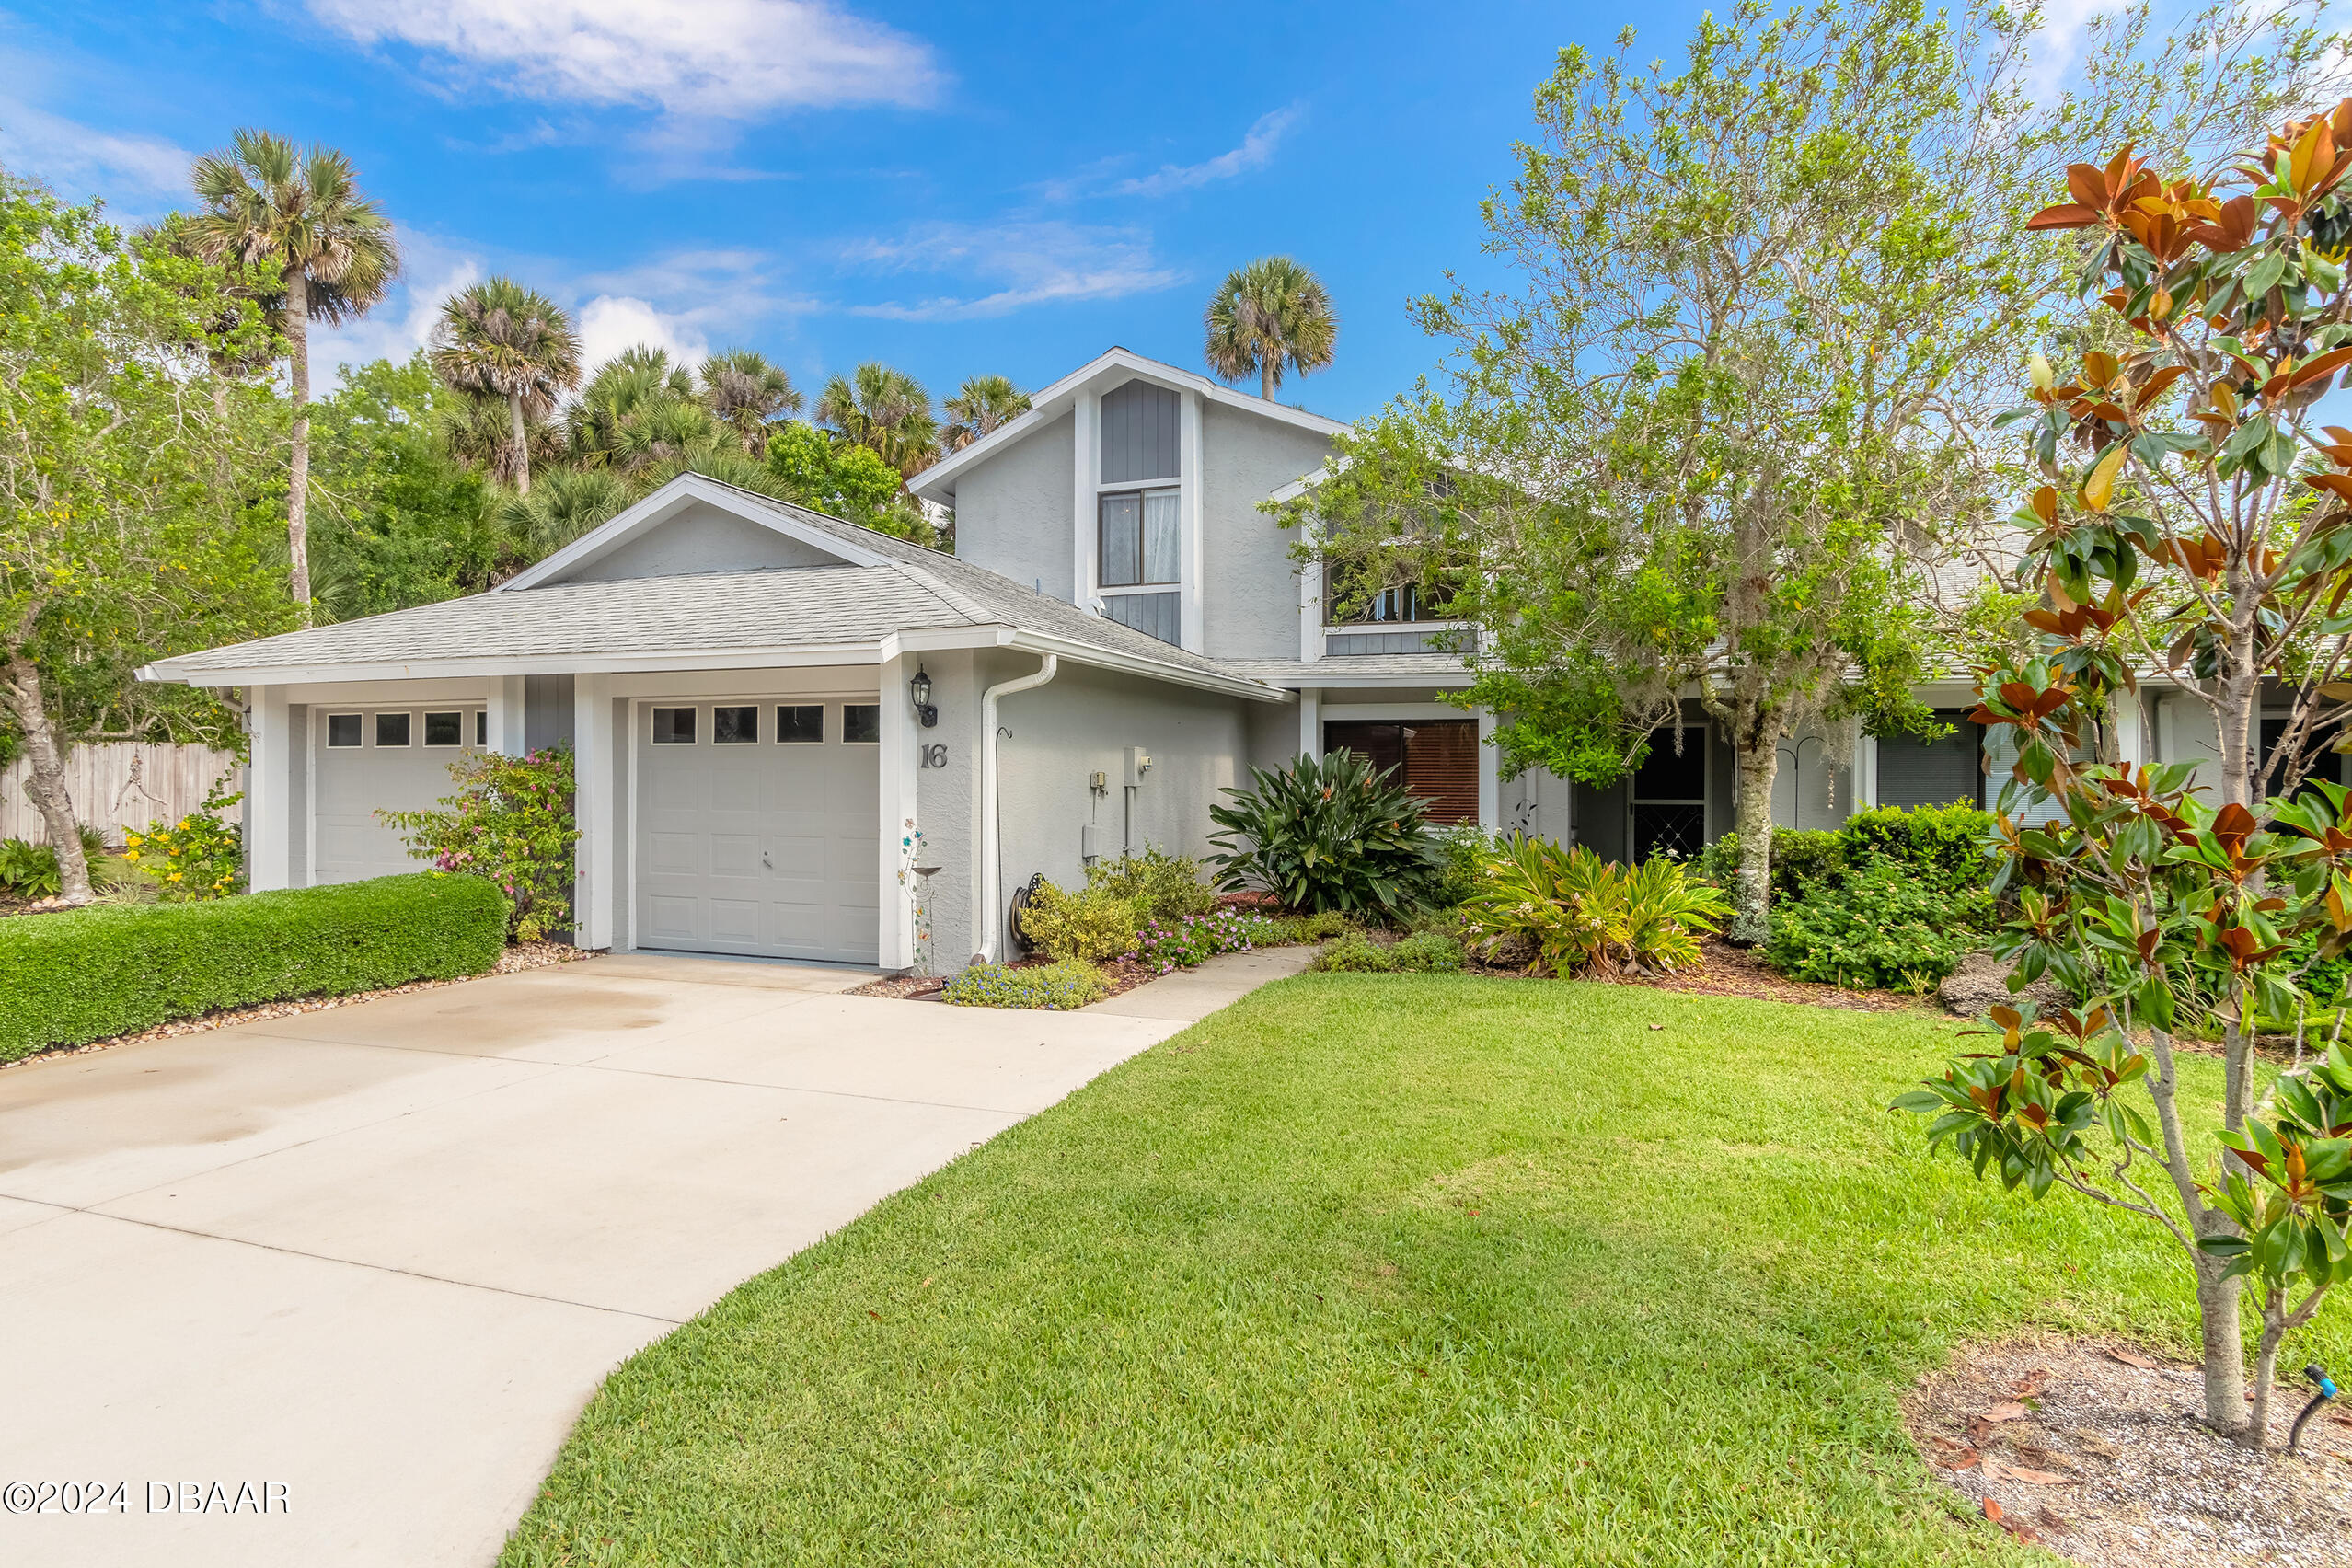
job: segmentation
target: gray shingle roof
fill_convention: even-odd
[[[898,631],[1002,626],[1231,681],[1233,670],[964,561],[766,497],[736,490],[736,497],[883,560],[883,565],[841,565],[652,577],[501,590],[169,658],[155,666],[157,675],[201,684],[207,673],[611,654],[616,656],[836,646],[873,642]]]

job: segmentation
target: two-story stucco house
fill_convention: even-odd
[[[578,774],[577,940],[582,944],[950,969],[1004,950],[1009,893],[1034,873],[1074,883],[1088,859],[1152,845],[1200,854],[1218,793],[1299,754],[1350,747],[1397,769],[1440,819],[1579,839],[1613,857],[1701,846],[1733,822],[1730,752],[1700,724],[1614,790],[1574,789],[1546,775],[1498,779],[1486,717],[1444,704],[1465,673],[1410,590],[1383,595],[1366,620],[1332,625],[1320,576],[1259,505],[1320,472],[1341,425],[1115,348],[1040,392],[1032,411],[917,476],[915,490],[954,510],[957,554],[946,556],[692,475],[676,479],[556,555],[484,594],[161,661],[146,676],[246,692],[250,745],[246,800],[250,880],[257,890],[344,881],[413,869],[378,810],[420,807],[448,792],[448,763],[471,750],[572,745]],[[1853,742],[1838,767],[1817,736],[1787,744],[1774,817],[1787,825],[1830,825],[1860,805],[1945,802],[1986,789],[1981,740],[1966,724],[1933,746]],[[2153,698],[2134,734],[2182,730],[2167,755],[2195,752],[2192,717]],[[1923,694],[1947,710],[1970,700],[1957,686]]]

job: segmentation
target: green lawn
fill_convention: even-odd
[[[2043,1562],[1954,1511],[1901,1435],[1898,1393],[1960,1341],[2034,1323],[2127,1332],[2187,1351],[2194,1334],[2185,1274],[2141,1226],[2060,1195],[2036,1206],[1923,1156],[1918,1121],[1883,1107],[1943,1056],[1953,1028],[1939,1021],[1581,985],[1336,974],[1283,982],[1155,1049],[739,1291],[616,1373],[585,1413],[504,1563],[1869,1563]],[[2337,1327],[2282,1360],[2341,1356],[2352,1341]],[[2192,1061],[2185,1086],[2218,1095],[2216,1063]]]

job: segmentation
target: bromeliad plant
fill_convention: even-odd
[[[1734,908],[1718,889],[1689,878],[1681,863],[1657,857],[1631,869],[1609,861],[1581,847],[1564,849],[1549,840],[1513,836],[1488,860],[1477,892],[1460,906],[1464,926],[1473,944],[1491,958],[1516,938],[1533,944],[1528,973],[1545,970],[1561,976],[1586,971],[1605,975],[1672,970],[1700,959],[1699,934],[1716,932]]]
[[[1286,908],[1312,913],[1332,911],[1392,926],[1430,901],[1443,874],[1444,861],[1420,800],[1409,794],[1389,771],[1376,771],[1366,758],[1343,748],[1319,759],[1303,754],[1280,773],[1252,768],[1252,790],[1227,791],[1235,801],[1209,808],[1218,851],[1204,859],[1219,868],[1218,884],[1228,889],[1262,889],[1275,894]]]
[[[2314,405],[2352,361],[2352,305],[2342,260],[2352,234],[2352,99],[2329,115],[2292,123],[2217,180],[2160,177],[2128,154],[2070,170],[2070,202],[2041,213],[2028,226],[2094,231],[2085,292],[2111,282],[2093,340],[2122,341],[2062,378],[2037,354],[2023,420],[2046,482],[2020,512],[2025,571],[2046,583],[2042,605],[2024,614],[2035,656],[1982,676],[1976,721],[2014,734],[2018,759],[1994,829],[2019,915],[1995,942],[2024,983],[2047,973],[2085,1002],[2081,1012],[1999,1011],[2000,1050],[1964,1058],[1898,1105],[1931,1117],[1931,1142],[2038,1196],[2059,1185],[2146,1217],[2173,1236],[2195,1271],[2203,1336],[2205,1420],[2252,1447],[2264,1447],[2279,1342],[2312,1318],[2347,1267],[2352,1059],[2332,1040],[2324,1061],[2290,1071],[2256,1102],[2255,1020],[2303,1017],[2307,962],[2327,963],[2352,947],[2352,790],[2309,780],[2315,760],[2345,734],[2352,612],[2352,430],[2308,428]],[[2208,708],[2219,733],[2219,766],[2129,764],[2118,722],[2150,677]],[[2177,1095],[2175,1032],[2218,1032],[2227,1061],[2219,1147],[2195,1147]],[[2241,1298],[2260,1313],[2252,1404],[2245,1402]],[[2266,746],[2262,709],[2284,706],[2284,726]]]

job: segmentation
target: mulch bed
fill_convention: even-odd
[[[487,975],[475,975],[448,980],[423,980],[366,992],[264,1003],[172,1020],[151,1029],[75,1046],[52,1048],[0,1066],[0,1070],[107,1049],[122,1044],[167,1039],[245,1023],[324,1010],[394,996],[470,983]],[[551,940],[511,944],[488,975],[506,974],[596,958],[600,954]]]
[[[2352,1562],[2352,1415],[2325,1406],[2305,1429],[2301,1455],[2254,1454],[2201,1425],[2202,1387],[2197,1368],[2168,1363],[2128,1344],[2033,1337],[1976,1347],[1924,1379],[1905,1402],[1906,1426],[1935,1474],[1967,1498],[1969,1506],[2021,1540],[2035,1542],[2086,1568],[2200,1568],[2218,1563],[2300,1568]],[[2310,1389],[2283,1379],[2273,1396],[2272,1433],[2281,1450]]]
[[[1633,976],[1621,982],[1687,993],[1772,1000],[1874,1012],[1935,1010],[1931,999],[1889,991],[1850,990],[1832,986],[1790,979],[1769,969],[1755,952],[1712,938],[1701,938],[1702,959],[1699,964],[1655,976]]]

